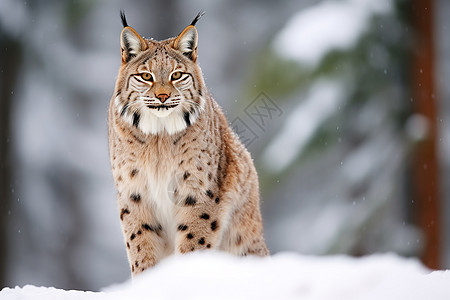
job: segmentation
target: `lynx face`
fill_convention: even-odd
[[[123,16],[124,28],[121,34],[122,65],[119,71],[119,78],[116,92],[115,105],[122,118],[146,134],[173,134],[184,130],[197,120],[204,109],[205,101],[203,95],[205,88],[201,71],[196,62],[197,56],[197,31],[193,25],[188,26],[178,37],[162,41],[156,41],[142,38],[136,31],[127,25],[126,21]]]

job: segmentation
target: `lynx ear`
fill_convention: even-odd
[[[147,44],[144,40],[133,28],[129,27],[126,20],[125,15],[123,11],[121,11],[121,15],[122,21],[124,28],[121,33],[121,41],[122,57],[122,61],[124,64],[141,52],[147,49]]]
[[[195,62],[197,58],[197,48],[198,34],[196,28],[192,25],[187,26],[182,32],[175,40],[173,46],[173,48],[181,52],[190,59]]]

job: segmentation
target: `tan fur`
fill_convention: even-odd
[[[122,47],[122,63],[109,109],[109,143],[112,171],[118,194],[118,206],[131,269],[133,276],[154,265],[163,258],[174,253],[184,253],[200,249],[217,249],[237,255],[269,255],[263,237],[263,229],[259,205],[259,191],[257,174],[250,155],[229,126],[223,112],[208,92],[199,67],[196,62],[197,55],[195,26],[189,26],[175,39],[160,41],[141,39],[146,43],[137,54],[129,56],[134,50],[126,48],[126,35]],[[185,122],[179,109],[191,113],[189,123],[169,133],[161,127],[156,133],[144,133],[142,128],[159,118],[148,111],[159,113],[157,109],[145,107],[139,97],[156,97],[162,94],[171,95],[164,103],[169,103],[171,97],[181,96],[181,101],[170,114],[176,122]],[[181,53],[176,46],[190,27],[195,29],[192,53]],[[177,69],[190,76],[183,84],[170,81],[170,74]],[[142,86],[136,74],[150,71],[154,77],[153,83]],[[182,120],[175,118],[177,112]],[[162,108],[162,113],[170,111]],[[130,32],[131,27],[124,28]]]

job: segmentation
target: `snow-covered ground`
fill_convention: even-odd
[[[282,253],[266,258],[249,257],[239,258],[220,253],[204,253],[198,252],[193,254],[169,258],[153,269],[146,272],[131,281],[107,288],[100,292],[67,291],[53,288],[29,286],[3,289],[0,293],[0,300],[19,299],[47,300],[58,299],[229,299],[371,299],[450,299],[450,271],[431,271],[422,266],[417,260],[402,258],[392,254],[376,255],[360,258],[353,258],[346,256],[312,257],[289,253]]]

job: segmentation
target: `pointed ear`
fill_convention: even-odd
[[[131,27],[127,26],[122,30],[121,37],[122,59],[122,63],[125,63],[137,55],[142,51],[146,50],[148,48],[147,44],[141,36]]]
[[[187,26],[182,32],[175,40],[173,44],[173,48],[181,52],[190,59],[195,62],[197,58],[197,48],[198,34],[196,28],[192,25]]]

